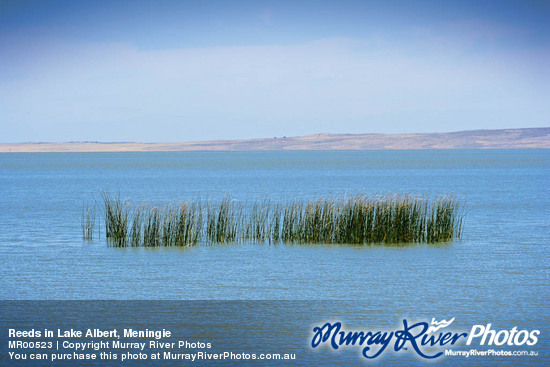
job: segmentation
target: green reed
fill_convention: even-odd
[[[437,197],[433,199],[407,195],[369,197],[365,195],[354,195],[342,198],[322,198],[273,203],[268,200],[249,203],[236,201],[227,196],[218,202],[190,202],[162,207],[150,207],[142,206],[133,210],[117,196],[113,196],[103,193],[106,233],[113,246],[140,246],[147,247],[170,246],[189,246],[201,243],[240,243],[245,242],[268,243],[385,244],[404,243],[435,243],[460,238],[462,229],[462,209],[459,201],[452,196]]]
[[[81,223],[82,231],[82,236],[84,240],[91,241],[93,238],[93,231],[95,223],[95,211],[94,207],[87,207],[83,210]]]
[[[134,210],[132,219],[132,223],[129,236],[129,241],[131,246],[138,246],[143,243],[143,239],[142,234],[143,232],[142,217],[144,210],[145,212],[144,208],[139,207]]]
[[[123,247],[127,246],[128,240],[128,234],[130,211],[129,206],[122,201],[119,194],[115,196],[111,196],[109,193],[103,192],[101,193],[104,205],[104,212],[106,236],[113,246],[119,247]]]

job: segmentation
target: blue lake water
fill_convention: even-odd
[[[550,150],[457,151],[287,152],[61,153],[0,155],[0,299],[53,299],[296,300],[349,300],[370,311],[363,317],[372,324],[393,323],[403,318],[455,318],[510,328],[541,329],[548,335],[549,314],[550,170]],[[201,246],[191,248],[125,249],[108,247],[102,227],[91,243],[81,239],[81,217],[83,207],[100,201],[100,190],[115,192],[136,204],[147,203],[167,204],[198,198],[219,199],[225,195],[240,199],[263,199],[280,200],[361,193],[373,194],[406,193],[432,196],[453,193],[466,205],[463,239],[445,245],[383,246],[272,245],[258,244]],[[100,213],[95,224],[102,226]]]

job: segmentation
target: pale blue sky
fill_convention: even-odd
[[[452,131],[472,129],[549,126],[550,106],[550,2],[540,1],[138,1],[0,1],[0,142],[55,141],[124,141],[159,142],[305,135],[317,133],[390,133]]]

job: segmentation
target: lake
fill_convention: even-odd
[[[550,150],[450,150],[443,151],[241,152],[79,153],[0,154],[0,264],[2,283],[0,298],[6,300],[300,300],[344,301],[369,309],[369,315],[352,315],[357,319],[380,325],[394,324],[404,318],[455,318],[507,328],[540,329],[548,335],[549,314]],[[82,241],[81,222],[83,207],[101,202],[100,190],[116,192],[136,205],[144,203],[165,205],[198,198],[216,200],[228,195],[239,200],[309,198],[357,193],[376,194],[408,193],[432,197],[452,193],[463,202],[465,209],[464,233],[462,239],[447,244],[400,246],[283,245],[253,244],[200,246],[188,248],[114,248],[107,245],[100,212],[96,220],[97,230],[92,242]],[[539,349],[548,351],[547,336]]]

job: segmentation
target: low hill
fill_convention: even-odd
[[[0,144],[0,152],[111,152],[134,151],[254,151],[277,150],[396,150],[429,149],[505,149],[550,148],[550,127],[543,128],[506,129],[494,130],[477,130],[442,133],[390,134],[319,134],[297,137],[229,140],[220,140],[196,142],[168,143],[139,143],[131,142],[113,143],[91,142],[43,143],[16,143]]]

